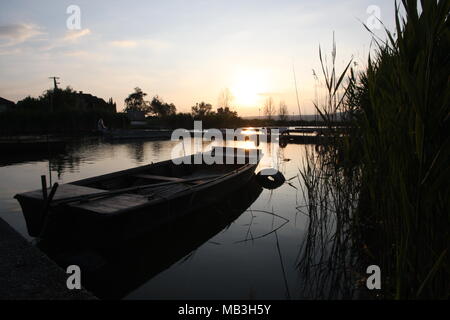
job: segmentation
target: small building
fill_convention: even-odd
[[[13,102],[8,100],[1,97],[0,98],[0,112],[3,112],[15,107],[17,105]]]
[[[99,111],[104,111],[112,113],[116,113],[116,104],[112,101],[112,97],[107,103],[104,99],[96,97],[90,94],[83,93],[82,91],[79,91],[77,96],[78,96],[76,104],[78,109],[82,110]]]
[[[146,117],[145,116],[145,112],[136,110],[128,110],[127,113],[127,117],[128,117],[130,121],[145,121]]]

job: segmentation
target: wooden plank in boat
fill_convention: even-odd
[[[167,186],[158,188],[151,190],[151,194],[152,194],[154,198],[168,198],[174,194],[188,190],[193,188],[191,186],[183,184],[177,184],[175,185]]]
[[[53,200],[58,200],[71,197],[88,195],[98,193],[106,191],[105,190],[69,184],[64,184],[59,186],[54,196]],[[22,193],[21,196],[23,196],[42,200],[43,198],[42,194],[42,190],[29,191],[31,192]],[[48,193],[50,193],[51,188],[48,188]]]
[[[156,180],[165,181],[172,182],[170,181],[177,182],[182,182],[186,180],[184,179],[183,179],[175,177],[161,176],[157,175],[143,174],[136,174],[132,176],[143,179]]]
[[[75,208],[79,208],[95,212],[107,214],[115,213],[115,212],[130,208],[144,204],[148,202],[147,196],[138,195],[134,194],[121,194],[113,197],[103,198],[98,199],[85,202],[80,202],[69,204],[70,207]]]

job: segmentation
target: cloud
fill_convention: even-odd
[[[84,51],[78,50],[80,51],[73,51],[65,52],[64,55],[72,57],[86,57],[90,55],[89,52],[85,51]]]
[[[69,42],[75,41],[84,36],[91,34],[91,33],[90,29],[84,29],[80,30],[72,30],[67,32],[63,39],[63,41],[71,41]]]
[[[92,33],[90,29],[83,29],[81,30],[75,30],[67,31],[65,35],[63,37],[59,37],[47,42],[47,43],[39,48],[39,51],[44,52],[58,50],[69,47],[73,44],[77,43],[78,40],[83,37]]]
[[[25,42],[30,39],[45,33],[40,30],[42,30],[39,26],[32,24],[10,24],[8,25],[0,25],[0,46],[13,46]]]
[[[5,55],[17,55],[22,53],[22,49],[18,48],[9,49],[9,48],[7,49],[0,49],[0,56]]]
[[[138,47],[143,48],[149,48],[153,50],[162,50],[167,48],[170,47],[170,44],[166,42],[158,40],[152,39],[145,39],[137,41],[133,40],[120,40],[112,41],[111,40],[110,45],[121,48],[134,48]]]
[[[133,41],[125,40],[121,40],[123,41],[114,41],[110,42],[111,45],[116,47],[125,48],[129,48],[136,47],[138,45],[137,42]]]
[[[146,39],[148,40],[143,40],[142,43],[145,46],[155,50],[161,50],[170,47],[170,44],[167,42],[159,40],[151,39]]]
[[[96,51],[76,50],[71,50],[67,51],[62,51],[61,54],[68,58],[87,62],[100,61],[104,62],[108,57],[107,55],[95,52]]]

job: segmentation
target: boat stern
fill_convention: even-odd
[[[39,237],[42,227],[42,216],[41,212],[42,212],[41,208],[43,207],[43,201],[38,199],[29,197],[24,194],[18,194],[13,197],[17,199],[21,207],[24,218],[26,223],[28,234],[33,237]]]

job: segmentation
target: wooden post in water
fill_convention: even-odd
[[[54,183],[50,192],[50,193],[47,198],[44,202],[44,206],[42,210],[41,217],[41,229],[39,237],[42,237],[45,231],[47,225],[48,219],[48,213],[50,205],[56,192],[59,185],[58,183]]]
[[[47,188],[46,177],[45,175],[41,175],[41,182],[43,198],[44,202],[46,202],[47,198]]]

